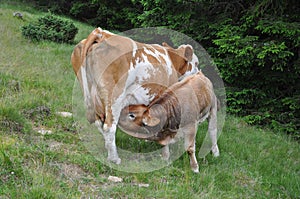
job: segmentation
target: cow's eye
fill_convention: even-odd
[[[130,120],[134,120],[135,119],[135,115],[133,113],[129,113],[128,117],[129,117]]]

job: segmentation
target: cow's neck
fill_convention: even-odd
[[[168,94],[170,95],[165,95],[157,100],[154,105],[153,103],[151,106],[151,116],[154,116],[160,119],[161,122],[160,125],[163,130],[177,131],[179,127],[181,120],[181,108],[177,98],[172,94]],[[155,104],[157,104],[160,106],[155,106]]]

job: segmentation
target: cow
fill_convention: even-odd
[[[148,106],[141,104],[130,105],[122,110],[119,120],[119,127],[130,135],[139,138],[158,142],[160,144],[165,146],[163,149],[163,157],[168,160],[169,156],[169,144],[174,143],[183,137],[185,149],[189,155],[191,168],[195,173],[199,172],[199,168],[195,154],[195,141],[198,124],[208,119],[208,130],[212,143],[211,149],[215,157],[219,156],[219,151],[217,143],[217,119],[218,101],[214,92],[211,81],[200,71],[197,73],[185,78],[181,81],[172,85],[161,94],[160,97],[152,101]]]
[[[182,45],[177,48],[173,48],[164,42],[162,45],[154,44],[146,44],[135,41],[130,38],[109,32],[100,28],[96,28],[84,39],[76,45],[71,56],[71,61],[74,71],[81,86],[83,93],[87,119],[90,123],[94,123],[102,134],[108,154],[108,160],[117,164],[121,163],[117,150],[115,142],[115,136],[119,118],[122,109],[130,104],[148,104],[157,97],[169,86],[177,82],[180,77],[186,76],[197,72],[198,59],[191,45]]]

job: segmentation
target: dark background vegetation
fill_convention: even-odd
[[[300,37],[300,0],[251,0],[247,1],[237,0],[195,0],[191,1],[181,0],[118,0],[114,1],[102,0],[91,0],[87,1],[79,0],[32,0],[27,2],[31,2],[36,8],[58,14],[65,15],[103,29],[115,31],[125,31],[133,28],[161,26],[181,32],[191,37],[202,45],[212,57],[216,64],[226,85],[228,113],[242,116],[250,124],[266,125],[276,132],[285,132],[292,135],[296,138],[300,138]]]

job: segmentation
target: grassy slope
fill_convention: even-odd
[[[86,149],[80,140],[75,127],[77,122],[67,118],[60,118],[55,115],[55,111],[72,111],[72,92],[74,80],[74,75],[70,63],[70,55],[74,45],[57,44],[46,42],[36,44],[28,41],[21,36],[20,27],[32,20],[36,19],[43,14],[25,6],[0,4],[0,98],[0,198],[78,198],[82,197],[101,198],[167,198],[300,198],[300,153],[299,144],[276,134],[245,125],[240,119],[229,116],[226,121],[224,129],[219,141],[221,156],[216,159],[208,155],[206,160],[200,163],[200,173],[196,175],[190,171],[188,158],[185,154],[171,165],[158,171],[144,174],[130,174],[114,170],[102,164],[93,157]],[[93,28],[76,22],[80,30],[76,38],[77,42],[88,34]],[[106,180],[110,174],[124,178],[124,182],[115,184]],[[50,135],[40,135],[33,130],[41,127],[51,129],[54,133]],[[26,21],[22,21],[12,17],[12,13],[17,10],[21,10]],[[130,139],[128,148],[141,143],[134,139]],[[127,143],[129,138],[125,136],[119,136],[119,143]],[[48,107],[51,112],[37,110],[40,106]],[[149,187],[137,187],[137,183],[149,183]]]

